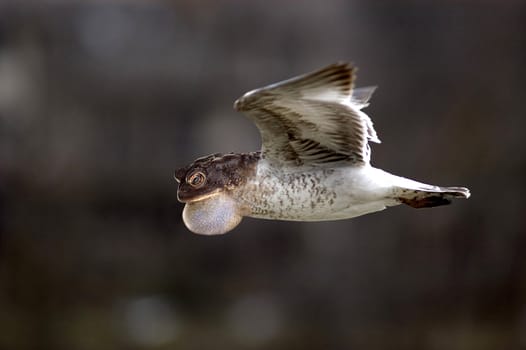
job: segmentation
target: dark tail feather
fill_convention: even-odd
[[[469,189],[462,187],[435,187],[431,190],[422,190],[402,189],[401,195],[397,199],[402,203],[408,205],[414,208],[422,208],[433,207],[450,204],[453,198],[461,198],[466,199],[470,197]]]

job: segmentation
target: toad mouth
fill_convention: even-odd
[[[181,198],[178,192],[178,200],[183,203],[187,203],[189,204],[194,203],[208,199],[214,197],[219,194],[221,190],[219,189],[215,189],[214,191],[198,196],[194,196],[190,198],[186,199],[185,198]]]

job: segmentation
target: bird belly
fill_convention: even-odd
[[[319,221],[345,219],[384,209],[388,205],[393,205],[392,200],[388,199],[389,186],[376,178],[371,177],[366,167],[340,167],[342,168],[322,169],[301,172],[273,171],[259,171],[254,179],[247,184],[244,191],[240,196],[245,206],[251,208],[248,216],[267,219],[301,221]]]

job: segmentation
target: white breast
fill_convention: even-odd
[[[388,178],[383,171],[367,166],[350,166],[330,168],[303,169],[276,169],[261,161],[256,176],[245,188],[242,198],[243,204],[251,208],[250,216],[259,218],[306,221],[317,221],[341,219],[348,218],[383,209],[386,205],[393,205],[393,201],[387,198],[391,186]]]

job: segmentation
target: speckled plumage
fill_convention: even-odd
[[[349,63],[337,63],[317,71],[249,92],[235,102],[234,107],[248,116],[257,125],[262,137],[262,152],[235,154],[216,154],[198,159],[187,166],[176,171],[175,177],[179,183],[178,199],[186,204],[183,214],[184,222],[191,231],[202,234],[221,234],[229,231],[239,224],[243,216],[277,220],[316,221],[345,219],[384,209],[386,207],[402,203],[418,208],[448,204],[452,198],[469,198],[469,190],[462,187],[438,187],[396,176],[371,166],[369,141],[379,142],[371,120],[361,109],[367,106],[375,87],[354,89],[354,69]]]

